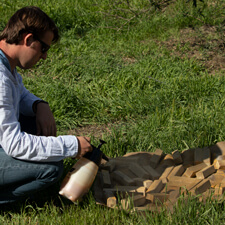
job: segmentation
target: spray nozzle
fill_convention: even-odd
[[[100,143],[97,148],[100,149],[102,145],[106,143],[105,141],[100,139],[100,141],[99,139]]]
[[[108,159],[104,153],[100,150],[101,146],[106,143],[106,142],[100,139],[100,145],[99,143],[98,147],[96,147],[92,145],[91,145],[93,149],[93,151],[91,152],[86,153],[83,157],[84,157],[90,160],[91,161],[92,161],[99,166],[101,162],[101,160],[102,158],[106,160],[107,162],[108,160]]]

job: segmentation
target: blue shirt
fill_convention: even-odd
[[[22,160],[37,161],[59,161],[67,157],[75,157],[78,152],[78,142],[76,137],[71,135],[65,135],[56,137],[50,136],[52,137],[38,136],[32,135],[25,132],[21,132],[20,125],[18,121],[20,112],[26,116],[35,116],[32,106],[35,101],[40,99],[28,91],[23,84],[21,75],[15,69],[11,72],[9,61],[2,51],[0,49],[0,145],[7,154],[11,156]]]

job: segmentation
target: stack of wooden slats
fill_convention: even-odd
[[[164,154],[162,150],[158,149],[154,153],[138,152],[128,153],[122,157],[112,158],[107,162],[103,161],[101,165],[93,187],[95,199],[97,203],[105,205],[111,208],[118,208],[138,210],[159,210],[159,207],[163,205],[172,209],[180,196],[186,196],[195,195],[201,200],[209,198],[221,198],[225,190],[225,142],[218,142],[216,145],[208,147],[191,149],[185,150],[181,152],[176,150],[169,154]]]

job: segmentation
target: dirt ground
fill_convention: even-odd
[[[176,39],[174,38],[169,40],[162,43],[164,47],[171,51],[171,54],[176,55],[182,58],[193,58],[200,62],[204,67],[208,70],[209,74],[224,73],[225,67],[225,25],[219,27],[213,26],[204,26],[198,29],[188,28],[181,30],[179,35]]]
[[[104,125],[90,125],[82,127],[77,127],[77,128],[73,130],[69,130],[67,134],[72,135],[81,136],[85,136],[94,137],[100,139],[102,139],[103,133],[105,134],[108,133],[109,135],[112,126],[114,125],[110,124],[106,124]]]

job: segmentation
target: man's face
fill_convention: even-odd
[[[47,31],[43,36],[44,37],[38,38],[36,37],[32,34],[27,34],[27,35],[24,40],[25,46],[24,44],[23,49],[20,54],[19,65],[18,64],[19,67],[24,69],[28,69],[32,67],[41,59],[45,60],[47,57],[47,51],[44,50],[47,50],[49,46],[50,47],[52,41],[54,37],[54,35],[51,31]]]

